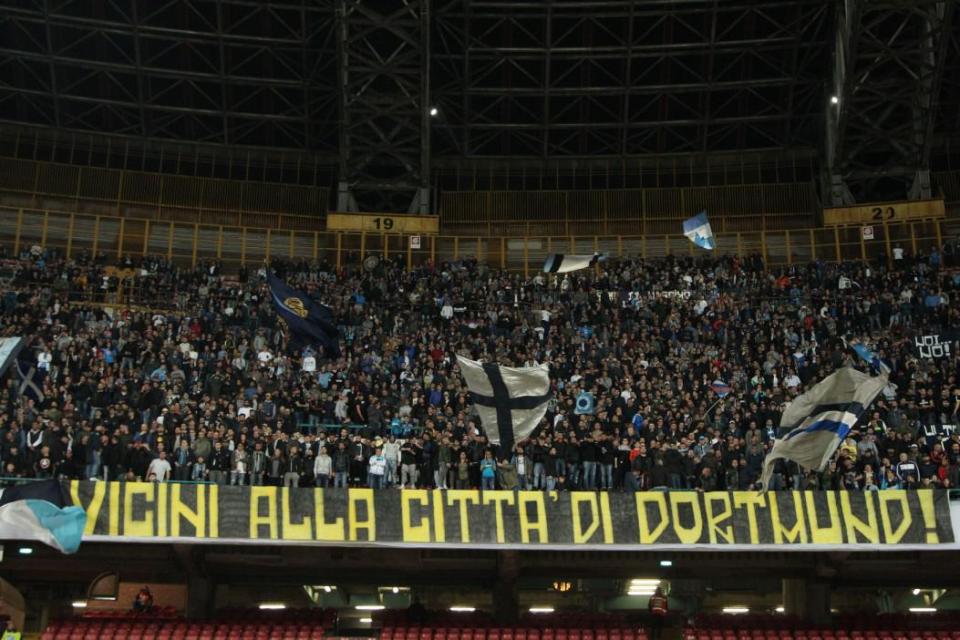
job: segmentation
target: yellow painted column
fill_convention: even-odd
[[[840,241],[839,236],[839,228],[834,226],[834,238],[835,242],[836,262],[842,262],[842,257]]]
[[[67,239],[66,254],[66,258],[69,259],[72,257],[72,248],[75,225],[75,214],[71,213],[69,218]]]
[[[96,216],[94,223],[93,241],[92,252],[94,258],[96,257],[99,245],[100,220],[100,216]],[[19,224],[18,226],[18,242],[19,240]]]
[[[198,254],[199,234],[199,224],[194,223],[194,229],[192,247],[192,265],[196,267]]]
[[[523,266],[524,274],[524,278],[527,279],[529,278],[529,253],[528,242],[529,240],[526,236],[523,241],[524,241],[523,251],[524,267]]]
[[[342,265],[342,232],[336,232],[336,254],[335,259],[336,269],[339,271]]]
[[[17,221],[16,225],[14,243],[14,255],[19,257],[21,237],[23,222],[23,209],[18,209]]]
[[[123,249],[124,245],[125,225],[125,217],[120,217],[117,246],[117,250],[116,255],[119,260],[122,256]]]
[[[884,235],[884,239],[886,256],[888,266],[892,264],[892,250],[890,238],[890,227],[885,220],[882,223]]]
[[[42,227],[41,242],[41,247],[46,247],[47,241],[49,218],[49,210],[44,210]]]

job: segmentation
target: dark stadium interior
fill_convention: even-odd
[[[960,640],[960,59],[960,0],[2,0],[0,15],[0,493],[0,593],[0,640],[313,640],[360,637],[382,640]],[[847,429],[818,469],[785,455],[762,481],[766,458],[797,426],[780,422],[790,403],[835,371],[848,368],[890,381],[867,412],[857,400],[817,404]],[[489,397],[467,384],[458,355],[531,370],[546,361],[548,406],[516,447],[496,447],[518,423],[491,376]],[[78,552],[31,519],[20,490],[46,482],[88,519]],[[685,228],[699,212],[709,216],[709,248]],[[583,270],[549,274],[564,258],[584,260]],[[11,512],[48,537],[18,535]],[[315,341],[303,347],[298,317]]]

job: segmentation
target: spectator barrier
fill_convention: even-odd
[[[613,257],[661,258],[668,255],[695,256],[699,250],[679,232],[680,222],[671,222],[674,233],[645,235],[638,226],[634,235],[563,236],[557,235],[507,236],[510,230],[498,224],[487,236],[425,236],[416,248],[408,236],[369,232],[357,233],[302,230],[294,224],[280,229],[179,222],[175,220],[106,216],[47,210],[0,207],[0,246],[14,256],[35,246],[57,249],[69,258],[86,253],[119,260],[127,256],[157,255],[180,264],[196,265],[202,261],[217,259],[230,270],[276,258],[324,262],[337,268],[359,262],[360,257],[375,256],[384,260],[400,259],[410,268],[428,261],[434,263],[473,259],[528,276],[539,271],[546,256],[552,253],[605,253]],[[909,255],[924,254],[944,243],[943,220],[904,222],[882,222],[872,227],[872,237],[865,238],[860,226],[763,231],[724,232],[715,228],[716,255],[760,255],[767,265],[788,265],[813,261],[839,262],[847,260],[891,261],[898,246]]]

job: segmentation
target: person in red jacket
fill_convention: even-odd
[[[668,598],[663,594],[662,589],[658,587],[655,592],[650,598],[648,604],[648,610],[650,614],[650,640],[660,640],[665,620],[668,613]]]

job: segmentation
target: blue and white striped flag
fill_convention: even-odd
[[[698,214],[688,219],[683,222],[683,233],[698,247],[708,250],[713,250],[715,246],[714,236],[705,210]]]
[[[806,469],[822,471],[833,454],[868,407],[887,384],[887,375],[874,377],[849,367],[837,371],[791,402],[782,415],[780,426],[790,431],[776,440],[765,460],[761,481],[764,489],[768,489],[776,459],[790,459]]]

